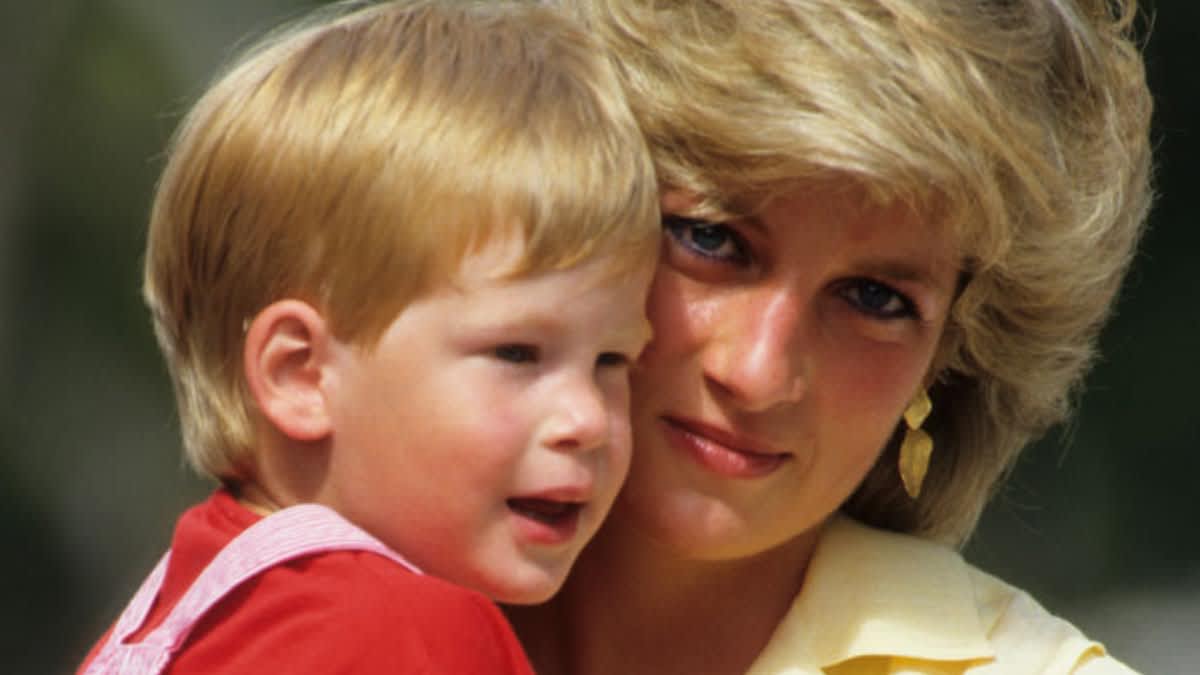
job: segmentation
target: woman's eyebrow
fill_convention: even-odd
[[[753,214],[728,218],[731,221],[736,222],[754,231],[760,235],[767,235],[771,230],[761,217]]]
[[[959,275],[949,273],[940,275],[937,262],[919,263],[901,259],[881,258],[864,261],[855,266],[864,274],[901,282],[919,283],[949,295],[954,293]]]

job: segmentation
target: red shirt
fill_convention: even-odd
[[[340,551],[313,555],[275,566],[240,585],[199,621],[165,672],[172,674],[350,673],[511,674],[529,675],[533,672],[515,636],[497,607],[485,596],[432,577],[414,574],[392,561],[370,552]],[[172,552],[160,594],[142,629],[130,641],[136,641],[159,624],[221,548],[261,517],[240,506],[230,494],[220,489],[209,499],[185,512],[178,521],[172,543]],[[105,635],[85,660],[81,673],[109,636]]]

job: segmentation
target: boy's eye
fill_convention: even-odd
[[[910,300],[887,285],[867,279],[862,279],[851,282],[843,291],[843,296],[857,307],[868,313],[881,318],[889,319],[915,315],[915,306]]]
[[[618,352],[605,352],[597,355],[596,364],[599,367],[606,367],[623,366],[629,364],[629,359],[625,354]]]
[[[507,344],[498,346],[493,349],[493,355],[500,360],[511,363],[532,363],[537,361],[539,353],[536,346],[524,344]]]
[[[744,261],[747,256],[744,243],[732,229],[726,225],[673,215],[665,215],[662,222],[674,240],[694,253],[708,258],[738,262]]]

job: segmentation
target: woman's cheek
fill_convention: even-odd
[[[644,363],[662,353],[671,351],[678,346],[693,343],[698,339],[700,329],[709,319],[711,312],[689,287],[694,284],[684,277],[662,264],[652,284],[647,303],[647,317],[653,327],[653,338],[643,352],[640,360]]]

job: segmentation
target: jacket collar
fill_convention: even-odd
[[[882,656],[934,661],[982,661],[994,657],[979,610],[968,566],[957,552],[938,544],[918,538],[874,529],[839,514],[828,523],[811,558],[802,590],[748,675],[796,672],[799,668],[826,667],[863,656]]]

